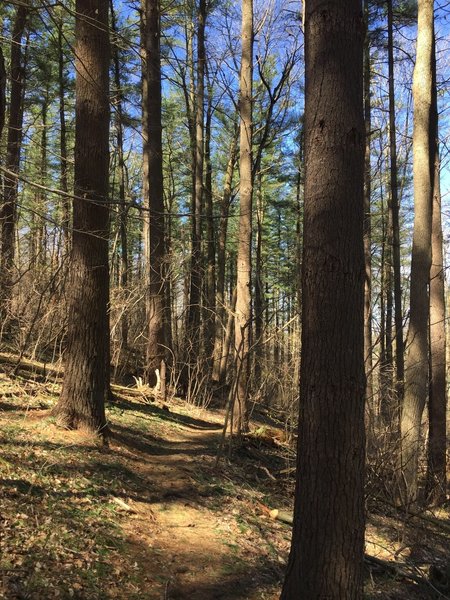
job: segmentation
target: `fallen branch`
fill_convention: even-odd
[[[138,514],[136,510],[121,499],[116,497],[112,497],[112,501],[114,502],[120,507],[128,512],[135,514]]]
[[[372,499],[400,512],[411,518],[416,518],[428,522],[437,527],[445,531],[450,532],[450,525],[446,522],[426,514],[414,511],[405,508],[401,506],[398,506],[382,498],[376,496],[372,496]]]

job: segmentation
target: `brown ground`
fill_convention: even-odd
[[[229,455],[228,444],[217,467],[216,458],[221,438],[223,410],[200,410],[176,399],[163,406],[122,390],[108,412],[113,434],[109,449],[100,447],[88,434],[58,430],[48,412],[58,393],[58,384],[32,381],[29,376],[0,375],[0,597],[9,600],[91,599],[156,600],[203,600],[222,599],[275,600],[279,595],[290,542],[290,526],[270,518],[265,507],[291,510],[293,453],[285,443],[273,438],[274,429],[262,424],[261,416],[253,422],[254,433]],[[367,565],[365,598],[418,599],[446,598],[447,587],[436,588],[436,580],[428,577],[430,564],[444,571],[449,565],[448,547],[450,526],[448,513],[440,512],[435,523],[415,518],[407,520],[393,509],[372,503],[367,532],[367,552],[382,562]]]

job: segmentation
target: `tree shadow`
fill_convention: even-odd
[[[114,401],[111,405],[115,408],[123,410],[128,410],[146,415],[151,415],[166,421],[189,427],[190,429],[202,431],[211,430],[220,430],[222,425],[200,419],[177,413],[171,412],[169,408],[165,409],[153,404],[146,404],[128,401],[123,398]]]

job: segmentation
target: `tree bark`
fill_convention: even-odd
[[[414,204],[414,227],[411,268],[410,301],[409,348],[406,359],[405,380],[405,392],[401,417],[401,465],[403,473],[404,501],[408,504],[416,502],[418,491],[418,464],[420,448],[421,421],[428,390],[428,330],[429,296],[428,288],[431,260],[432,165],[430,163],[430,120],[432,95],[433,0],[418,0],[418,26],[416,59],[413,82],[414,116],[413,147]]]
[[[369,439],[373,441],[374,413],[374,403],[372,361],[372,283],[371,234],[371,129],[371,71],[369,25],[369,1],[364,0],[365,31],[364,54],[364,114],[366,135],[364,177],[364,245],[365,267],[364,310],[364,350],[366,381],[366,412],[368,416],[368,425]]]
[[[200,310],[201,304],[203,272],[202,263],[202,230],[203,196],[204,141],[204,86],[205,64],[205,33],[206,11],[206,0],[199,0],[197,31],[197,83],[195,93],[195,138],[192,145],[195,149],[194,170],[194,185],[192,217],[192,240],[191,273],[188,321],[188,334],[190,363],[195,362],[199,355],[200,345]]]
[[[6,107],[6,74],[4,58],[2,49],[0,47],[0,139],[3,132],[4,125],[5,121]]]
[[[260,382],[262,371],[263,346],[264,312],[264,294],[263,275],[262,240],[264,213],[264,208],[262,184],[262,174],[260,169],[257,173],[257,183],[256,202],[257,206],[256,213],[256,233],[255,256],[255,273],[254,296],[254,328],[255,336],[253,361],[254,367],[253,369],[255,381]]]
[[[232,183],[237,155],[238,130],[236,126],[232,136],[230,151],[225,174],[224,186],[220,209],[220,216],[217,245],[217,280],[216,291],[217,295],[216,302],[217,312],[215,330],[214,362],[213,367],[213,380],[222,383],[220,373],[223,372],[220,366],[223,353],[224,325],[227,320],[225,306],[225,281],[226,259],[226,246],[228,226],[229,209],[232,197]]]
[[[303,296],[300,407],[294,523],[291,551],[282,596],[283,600],[328,598],[354,600],[362,598],[364,543],[364,403],[365,387],[364,364],[364,259],[363,236],[364,206],[363,174],[364,170],[363,59],[364,24],[359,0],[309,0],[306,4],[305,40],[306,76],[305,130],[306,136],[305,165],[304,247],[302,281]]]
[[[438,117],[436,77],[435,39],[433,35],[432,79],[433,83],[432,97],[431,154],[431,160],[434,160],[433,189],[432,224],[431,240],[432,260],[430,271],[430,314],[429,318],[430,334],[430,382],[428,412],[429,416],[427,488],[428,501],[438,504],[445,500],[447,480],[446,473],[446,424],[447,404],[446,381],[446,336],[445,293],[445,272],[443,252],[443,237],[441,211],[440,168],[438,134]]]
[[[252,198],[253,192],[252,169],[252,85],[253,63],[253,0],[242,0],[242,52],[240,76],[240,101],[239,105],[240,119],[240,184],[239,188],[240,200],[240,209],[238,239],[237,274],[237,292],[235,326],[236,370],[237,384],[233,411],[234,431],[239,434],[248,430],[248,383],[250,367],[251,299],[251,251],[252,229]]]
[[[58,93],[59,111],[60,133],[60,183],[61,191],[65,194],[62,199],[62,224],[63,246],[63,258],[69,256],[71,235],[70,234],[70,229],[71,211],[69,195],[68,176],[67,135],[66,118],[66,107],[65,96],[66,92],[65,71],[65,66],[63,46],[63,19],[62,14],[58,14],[57,20],[58,50]]]
[[[108,0],[76,0],[76,90],[75,159],[73,215],[73,237],[70,268],[70,286],[68,290],[68,322],[63,389],[54,413],[62,425],[71,428],[84,427],[105,437],[107,430],[104,403],[109,391],[109,342],[108,319],[109,281],[108,256],[109,210],[108,201],[109,171],[109,45]]]
[[[210,365],[212,364],[214,350],[215,332],[214,333],[216,308],[215,275],[216,270],[215,259],[215,234],[213,210],[212,172],[211,149],[211,131],[213,111],[212,103],[213,93],[212,84],[208,84],[208,102],[206,114],[205,131],[205,186],[204,193],[205,215],[206,226],[205,231],[205,270],[204,293],[203,342],[204,354]]]
[[[128,293],[128,279],[129,271],[128,248],[127,221],[126,184],[126,169],[124,155],[123,124],[123,96],[121,78],[119,48],[115,42],[112,48],[113,52],[114,79],[116,98],[115,122],[116,128],[117,150],[119,178],[119,220],[120,242],[120,286],[123,296],[123,300],[126,304]],[[128,333],[129,329],[128,314],[128,308],[125,306],[122,312],[121,319],[121,342],[124,349],[128,348]],[[117,27],[114,9],[113,0],[110,0],[111,22],[112,30],[116,35],[117,31]]]
[[[146,185],[148,198],[145,202],[149,221],[148,236],[145,242],[148,248],[146,255],[149,261],[145,266],[148,278],[147,295],[147,325],[148,329],[146,371],[146,380],[151,386],[156,384],[156,369],[160,369],[161,362],[164,358],[164,322],[165,284],[164,275],[165,260],[164,207],[162,156],[161,97],[160,21],[160,0],[145,0],[145,60],[147,95],[143,98],[146,105],[146,118],[147,130],[144,139],[144,152],[148,166],[148,179]]]
[[[388,58],[389,80],[389,131],[390,153],[390,202],[389,206],[392,231],[392,257],[394,297],[394,309],[396,373],[396,391],[397,395],[394,412],[391,416],[395,418],[395,430],[398,431],[399,401],[403,395],[404,377],[404,353],[403,330],[402,298],[401,275],[400,242],[399,209],[398,182],[397,153],[395,107],[395,92],[393,43],[393,2],[388,0]]]

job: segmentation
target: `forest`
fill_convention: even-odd
[[[448,287],[450,191],[450,6],[438,0],[47,0],[9,0],[0,4],[0,594],[6,600],[177,600],[361,600],[431,600],[450,597],[450,511],[448,481]]]

